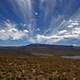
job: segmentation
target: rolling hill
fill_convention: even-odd
[[[31,44],[29,45],[17,47],[0,47],[0,55],[13,55],[22,56],[26,56],[29,55],[27,56],[36,55],[54,55],[67,56],[80,56],[80,47],[68,46],[58,45],[54,45],[40,44]]]

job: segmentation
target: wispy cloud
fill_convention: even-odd
[[[28,30],[30,29],[19,30],[17,27],[17,24],[13,23],[8,20],[6,21],[4,21],[3,26],[1,23],[0,27],[1,25],[2,27],[0,30],[0,40],[15,40],[24,39],[29,42],[32,43],[43,43],[47,44],[45,43],[49,44],[56,43],[62,40],[67,39],[80,39],[80,25],[79,21],[67,21],[70,22],[66,27],[67,28],[58,31],[57,33],[49,35],[42,34],[30,35],[35,33],[33,31],[31,34],[31,30],[34,31],[32,29]],[[24,24],[23,25],[24,27]],[[69,27],[70,26],[72,27]]]
[[[80,22],[78,21],[73,21],[69,20],[68,22],[69,22],[67,26],[66,25],[65,30],[63,27],[63,29],[58,31],[54,34],[48,35],[41,35],[37,34],[36,39],[37,42],[41,43],[42,42],[50,44],[51,43],[56,43],[63,40],[68,39],[66,40],[73,39],[80,39]]]
[[[21,31],[23,30],[18,30],[17,27],[17,25],[13,23],[12,23],[9,21],[5,21],[4,23],[3,21],[2,29],[0,29],[0,39],[3,40],[12,40],[23,39],[23,38],[26,34],[27,32],[28,34],[28,30],[25,30]]]
[[[9,0],[9,1],[12,6],[12,8],[14,12],[16,15],[17,16],[23,20],[23,22],[28,23],[30,23],[34,18],[33,14],[32,10],[33,12],[32,7],[32,1],[30,0]]]
[[[77,10],[74,9],[74,7],[73,3],[77,2],[76,1],[76,0],[65,2],[67,1],[59,0],[39,0],[39,2],[40,2],[38,6],[34,4],[36,4],[38,3],[34,0],[8,0],[11,6],[12,11],[12,13],[13,11],[16,16],[14,17],[16,17],[14,22],[17,22],[17,18],[18,16],[20,20],[19,21],[23,23],[20,24],[19,22],[20,25],[16,25],[18,24],[12,22],[9,20],[1,22],[0,23],[0,40],[18,40],[23,39],[30,43],[47,43],[49,44],[56,43],[63,40],[76,39],[80,39],[80,8]],[[21,25],[21,27],[23,28],[21,29],[19,29]],[[68,11],[73,10],[70,12]],[[14,20],[13,18],[10,19]],[[8,10],[4,11],[7,13],[6,11]],[[4,16],[3,18],[5,19]],[[77,3],[76,4],[77,6]],[[68,4],[70,5],[67,5]],[[40,10],[37,10],[38,9]]]

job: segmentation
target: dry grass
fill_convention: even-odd
[[[0,80],[80,80],[80,61],[78,60],[71,60],[63,59],[59,57],[54,57],[54,56],[52,57],[28,57],[22,58],[24,57],[20,58],[22,57],[0,57]]]

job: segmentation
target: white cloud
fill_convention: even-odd
[[[6,31],[4,30],[0,30],[0,33],[4,33]]]
[[[17,26],[16,24],[9,22],[11,21],[5,21],[2,26],[3,28],[0,29],[0,40],[15,40],[24,39],[31,43],[45,43],[49,44],[58,42],[65,39],[80,39],[80,25],[79,27],[80,24],[78,22],[75,24],[76,23],[72,24],[72,21],[70,24],[66,26],[66,28],[63,29],[56,32],[56,33],[49,35],[41,34],[37,34],[37,32],[35,36],[33,31],[32,34],[34,35],[31,35],[31,31],[30,33],[31,29],[29,30],[26,29],[22,30],[17,29],[18,24]],[[75,25],[75,26],[71,28],[67,27],[67,26],[69,26],[69,25]]]
[[[74,25],[70,25],[66,27],[71,28],[74,27],[72,26]]]
[[[67,30],[63,30],[58,33],[59,34],[63,34],[67,32]]]
[[[14,24],[10,22],[4,22],[2,26],[3,28],[4,29],[0,29],[0,39],[3,40],[14,40],[23,39],[23,37],[27,34],[24,32],[28,32],[28,30],[23,30],[25,31],[19,30],[15,27],[17,27],[16,24]]]
[[[12,7],[14,12],[15,12],[16,16],[17,16],[23,20],[25,21],[23,22],[30,23],[31,22],[34,17],[33,18],[32,5],[32,1],[30,0],[9,0],[9,1],[12,6],[10,7]]]
[[[3,40],[8,40],[9,39],[9,35],[7,35],[5,30],[1,30],[0,33],[0,39]]]
[[[36,42],[40,43],[44,43],[42,42],[47,43],[51,43],[59,41],[62,37],[55,35],[48,36],[37,34],[36,38]]]
[[[76,39],[74,38],[79,39],[80,37],[80,25],[77,21],[76,24],[74,21],[72,24],[72,21],[70,25],[68,25],[68,29],[67,27],[65,31],[64,29],[60,31],[57,33],[58,37],[58,38],[63,37],[62,39],[69,39],[73,38]],[[69,26],[70,26],[70,27],[69,28]],[[72,27],[73,26],[75,27]],[[69,29],[70,28],[72,29]]]
[[[29,31],[25,29],[24,32],[26,33],[30,32]]]
[[[80,39],[80,25],[78,21],[69,20],[67,24],[69,24],[65,26],[67,27],[65,27],[61,30],[57,31],[55,34],[47,35],[42,34],[42,35],[37,34],[36,38],[38,39],[36,39],[37,41],[38,42],[42,42],[47,43],[51,44],[49,43],[54,43],[58,42],[62,40],[69,39]],[[69,28],[69,26],[70,26],[70,27]],[[74,27],[73,28],[73,26],[74,26]]]
[[[71,28],[79,25],[79,23],[77,22],[71,22],[71,24],[66,27]]]

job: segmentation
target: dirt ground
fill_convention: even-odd
[[[12,57],[8,56],[10,57],[1,56],[0,59],[0,80],[80,80],[80,61],[78,60],[63,59],[63,58],[57,56],[41,57],[31,57],[33,56],[29,57],[14,57],[10,56]]]

